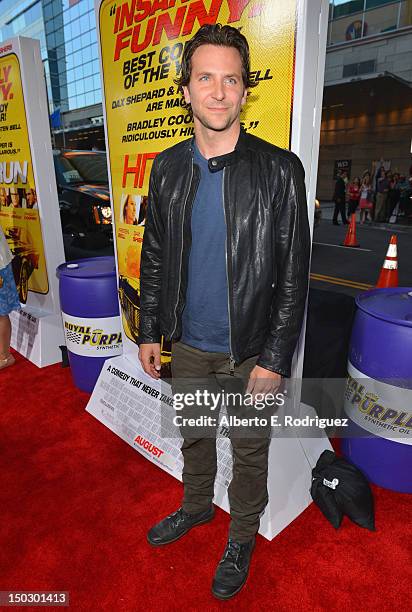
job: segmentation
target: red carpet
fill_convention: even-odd
[[[150,526],[179,505],[182,491],[180,483],[148,462],[84,410],[88,397],[73,386],[69,369],[53,366],[40,370],[17,354],[17,365],[0,372],[1,429],[1,489],[0,590],[64,590],[70,592],[71,610],[147,611],[240,609],[245,610],[308,611],[328,610],[341,611],[408,609],[412,579],[412,495],[399,494],[374,487],[377,533],[371,533],[354,525],[346,518],[339,532],[330,526],[313,504],[271,543],[259,536],[248,582],[243,591],[230,602],[217,602],[210,593],[210,583],[226,540],[228,516],[218,508],[214,522],[195,529],[185,538],[167,547],[153,549],[146,543],[145,534]]]

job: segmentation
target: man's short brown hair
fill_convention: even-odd
[[[237,49],[241,57],[242,67],[242,78],[244,86],[247,89],[254,87],[258,84],[250,78],[250,59],[249,46],[246,37],[237,29],[228,25],[215,24],[213,25],[203,25],[197,32],[185,45],[182,58],[181,71],[180,75],[174,80],[180,90],[189,84],[191,75],[192,65],[192,57],[197,48],[203,45],[211,45],[229,47]]]

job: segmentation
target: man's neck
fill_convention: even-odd
[[[208,129],[201,125],[197,125],[195,120],[195,138],[197,146],[202,156],[208,159],[230,153],[235,149],[240,133],[240,123],[234,123],[228,131],[220,132]]]

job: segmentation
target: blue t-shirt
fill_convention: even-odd
[[[194,163],[200,167],[200,180],[193,205],[191,221],[192,242],[189,259],[188,278],[185,307],[182,317],[182,342],[205,351],[229,353],[229,343],[228,289],[226,263],[226,226],[223,206],[222,185],[223,171],[210,172],[207,160],[203,157],[195,144],[194,151]]]

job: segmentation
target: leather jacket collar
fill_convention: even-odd
[[[220,156],[213,157],[208,160],[208,165],[210,172],[217,172],[228,166],[235,164],[245,153],[247,149],[245,134],[246,134],[245,130],[241,126],[239,137],[234,151]],[[194,151],[195,136],[189,141],[190,143],[189,148],[192,155]]]

